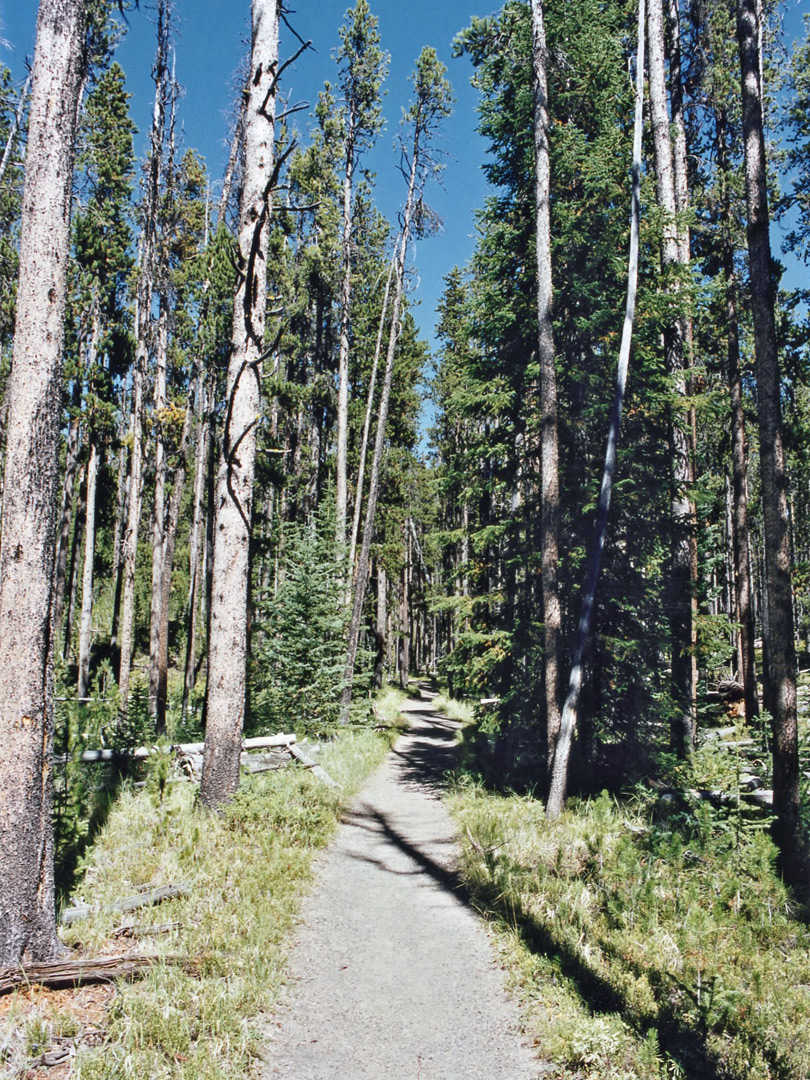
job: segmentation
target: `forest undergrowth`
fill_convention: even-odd
[[[805,1080],[810,1074],[810,935],[806,915],[781,882],[767,813],[743,806],[718,808],[696,797],[661,795],[666,788],[739,790],[740,763],[737,754],[710,744],[697,751],[691,767],[679,766],[655,786],[641,785],[621,797],[605,792],[587,799],[571,799],[560,821],[548,824],[543,803],[531,795],[492,790],[476,770],[475,756],[466,755],[449,800],[463,843],[463,870],[477,907],[490,922],[514,993],[522,1003],[525,1031],[550,1064],[549,1077],[583,1080],[748,1080]]]
[[[77,1080],[135,1077],[216,1080],[249,1076],[260,1060],[262,1015],[271,1008],[282,982],[285,960],[298,906],[310,878],[313,856],[331,839],[343,808],[389,750],[402,697],[390,693],[376,705],[377,730],[357,726],[310,749],[339,786],[335,791],[298,766],[256,775],[243,775],[239,791],[221,815],[205,813],[197,803],[197,787],[187,782],[168,782],[168,758],[158,758],[144,785],[131,776],[108,776],[102,784],[86,782],[63,806],[63,869],[76,881],[75,894],[96,908],[166,883],[188,882],[190,893],[137,916],[135,934],[120,914],[102,913],[62,930],[61,938],[82,957],[119,955],[129,952],[154,953],[158,960],[145,978],[109,991],[19,991],[0,1002],[0,1076],[54,1078],[59,1070],[31,1068],[56,1047],[69,1047],[69,1075]],[[79,764],[70,771],[76,788]],[[95,830],[86,812],[97,818]]]

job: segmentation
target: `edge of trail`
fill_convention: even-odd
[[[274,1014],[266,1021],[265,1080],[407,1080],[536,1080],[543,1065],[521,1040],[517,1005],[508,998],[483,921],[470,906],[458,872],[460,853],[453,824],[440,798],[446,772],[456,763],[458,723],[440,715],[429,700],[409,699],[402,711],[411,725],[346,812],[333,844],[317,861],[313,891],[305,898],[291,954],[287,981]]]

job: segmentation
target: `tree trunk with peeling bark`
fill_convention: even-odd
[[[240,205],[239,250],[239,282],[234,301],[233,336],[227,379],[225,418],[215,497],[214,560],[210,616],[209,661],[206,708],[206,739],[200,799],[209,810],[221,806],[238,788],[242,728],[245,708],[248,643],[248,600],[249,558],[257,425],[260,411],[260,388],[266,312],[267,251],[272,189],[275,179],[275,101],[278,77],[279,0],[253,0],[251,68],[245,124],[245,172]]]
[[[61,952],[55,925],[52,819],[53,657],[52,591],[56,525],[62,364],[75,132],[85,61],[85,6],[82,0],[41,0],[37,24],[23,201],[20,258],[2,512],[3,531],[0,549],[0,777],[0,865],[0,965],[16,965],[20,960],[45,961]]]

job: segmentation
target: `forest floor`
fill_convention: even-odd
[[[530,1080],[544,1069],[519,1036],[517,1006],[507,998],[483,922],[473,910],[458,875],[459,852],[452,822],[440,799],[444,774],[455,764],[457,723],[440,716],[428,700],[411,701],[403,709],[411,726],[346,813],[337,837],[317,869],[315,889],[305,902],[282,1005],[268,1023],[265,1080],[285,1077],[300,1080],[387,1080]]]

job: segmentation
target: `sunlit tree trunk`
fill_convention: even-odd
[[[693,450],[689,409],[675,405],[670,423],[670,446],[672,461],[671,531],[671,562],[669,578],[672,683],[675,705],[671,727],[671,746],[681,755],[691,753],[695,735],[697,674],[696,657],[696,577],[697,570],[695,510],[690,490],[693,483]],[[678,277],[671,276],[674,268],[688,264],[688,241],[678,220],[678,202],[665,71],[665,48],[663,0],[649,0],[648,13],[650,112],[651,116],[658,201],[663,213],[662,260],[665,274],[670,278],[667,286],[674,300],[682,291]],[[680,311],[673,315],[664,333],[666,358],[676,400],[687,402],[687,317]],[[683,209],[686,204],[685,165],[682,161],[679,169]]]
[[[550,216],[549,112],[546,68],[547,56],[542,0],[532,0],[532,38],[534,110],[536,275],[536,296],[538,323],[538,358],[540,374],[541,541],[541,565],[544,635],[543,667],[544,673],[546,729],[548,761],[552,759],[560,724],[558,674],[561,615],[558,584],[559,538],[560,523],[556,369],[552,321],[552,276]]]
[[[253,0],[251,66],[245,129],[245,172],[240,204],[239,251],[239,283],[234,302],[233,335],[227,379],[224,426],[215,497],[214,559],[211,601],[205,747],[200,799],[208,809],[219,807],[237,789],[246,696],[246,672],[248,649],[248,577],[257,423],[259,418],[261,366],[264,350],[268,234],[275,159],[275,101],[278,72],[278,36],[280,0]]]
[[[75,131],[85,57],[85,6],[82,0],[41,0],[38,17],[27,147],[14,344],[10,384],[0,555],[0,863],[0,965],[16,965],[21,959],[46,960],[61,952],[55,925],[52,819],[53,657],[52,589],[55,551],[62,365]]]

